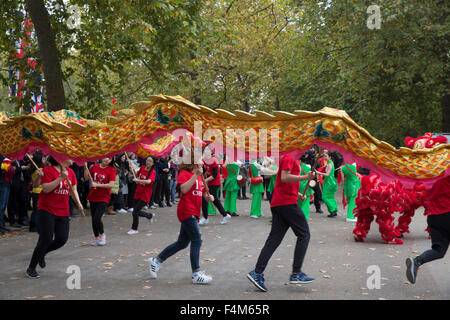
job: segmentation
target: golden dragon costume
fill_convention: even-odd
[[[231,112],[219,109],[213,110],[204,106],[196,105],[180,96],[157,95],[150,97],[148,101],[133,103],[130,108],[118,111],[116,116],[105,117],[102,121],[82,118],[72,111],[62,110],[55,112],[34,113],[24,116],[10,117],[0,113],[0,152],[10,158],[21,158],[38,148],[58,159],[71,158],[78,163],[95,160],[125,151],[137,152],[142,156],[168,154],[178,142],[178,137],[172,133],[183,128],[193,134],[195,121],[201,121],[203,128],[220,130],[225,142],[227,138],[233,140],[236,130],[259,132],[277,132],[278,136],[248,134],[252,137],[245,142],[246,155],[254,152],[258,155],[259,150],[251,150],[250,139],[259,139],[258,145],[266,144],[268,156],[278,151],[280,155],[290,154],[297,158],[314,144],[330,150],[337,150],[343,154],[346,162],[355,162],[379,175],[386,182],[396,179],[401,181],[405,186],[412,187],[415,182],[422,182],[428,189],[439,178],[450,174],[450,144],[443,144],[430,149],[416,150],[402,147],[398,149],[383,141],[378,140],[352,120],[345,111],[329,108],[324,108],[316,112],[298,110],[293,113],[275,111],[271,114],[256,110],[252,114],[238,110]],[[272,150],[271,146],[274,139],[279,139],[279,150]]]

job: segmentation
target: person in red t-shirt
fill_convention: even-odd
[[[299,193],[299,189],[300,181],[314,178],[314,173],[310,172],[306,175],[300,175],[300,167],[298,162],[294,160],[291,156],[285,155],[280,160],[279,168],[277,175],[271,203],[272,221],[271,230],[257,261],[255,269],[247,275],[248,279],[259,289],[263,291],[268,291],[265,286],[263,273],[267,265],[269,260],[283,239],[290,226],[297,238],[294,254],[293,269],[289,282],[295,284],[300,283],[305,284],[314,281],[301,271],[301,269],[308,245],[310,237],[309,228],[304,214],[298,204],[299,197],[303,201],[307,198]]]
[[[417,272],[420,266],[431,261],[443,258],[445,255],[449,246],[450,240],[450,176],[446,176],[435,183],[426,198],[424,203],[425,211],[425,215],[427,215],[427,222],[432,243],[431,249],[424,252],[415,258],[406,258],[406,275],[408,280],[413,284],[416,282]]]
[[[220,192],[221,179],[219,162],[209,147],[206,147],[204,150],[203,160],[206,176],[205,180],[208,185],[209,191],[215,198],[213,203],[223,217],[221,224],[226,224],[231,217],[231,215],[226,212],[221,202],[218,197],[218,191]],[[202,204],[202,212],[203,216],[200,220],[199,225],[204,225],[208,224],[208,201],[205,199],[203,199]]]
[[[154,167],[154,162],[152,157],[148,157],[146,160],[146,165],[141,167],[136,174],[136,178],[134,180],[137,184],[134,197],[135,203],[133,210],[133,219],[132,226],[128,234],[133,235],[138,233],[139,216],[146,217],[152,224],[154,214],[142,211],[142,210],[149,202],[151,198],[152,192],[152,186],[154,182],[156,177],[156,173]]]
[[[90,202],[91,215],[92,219],[92,225],[94,236],[94,240],[90,245],[97,246],[99,245],[104,246],[106,243],[106,238],[102,221],[102,218],[110,201],[111,195],[111,189],[114,185],[116,177],[116,171],[113,166],[112,158],[103,158],[100,164],[94,164],[89,170],[85,169],[84,176],[86,181],[92,177],[93,181],[91,181],[91,188],[87,198]]]
[[[206,197],[209,202],[215,201],[213,195],[205,196],[203,182],[201,176],[203,172],[201,160],[196,164],[181,164],[177,183],[180,185],[181,197],[178,204],[177,211],[177,216],[181,224],[178,240],[167,247],[157,256],[149,259],[150,276],[156,279],[161,263],[179,251],[185,248],[190,244],[190,257],[192,272],[192,282],[195,284],[206,284],[212,282],[212,277],[206,275],[204,271],[200,271],[199,259],[201,243],[202,243],[198,221],[200,217],[200,211],[202,204],[202,198]],[[190,163],[194,163],[192,154]]]
[[[69,231],[69,197],[71,190],[67,180],[69,180],[73,187],[73,194],[75,202],[80,205],[80,202],[76,187],[77,183],[76,177],[73,171],[68,167],[73,164],[73,160],[67,160],[59,163],[50,156],[47,161],[52,165],[45,167],[39,171],[40,178],[39,182],[43,188],[38,200],[38,210],[39,238],[26,273],[27,277],[36,279],[40,277],[36,270],[37,263],[42,268],[46,267],[45,256],[48,252],[56,250],[63,246],[67,242]],[[80,211],[84,209],[80,206]]]

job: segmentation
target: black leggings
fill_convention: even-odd
[[[209,192],[214,198],[214,203],[213,201],[214,206],[218,209],[221,215],[225,217],[227,213],[224,208],[217,196],[217,192],[220,187],[220,185],[216,186],[209,186]],[[202,213],[204,218],[208,220],[208,206],[209,202],[203,197],[202,198]]]
[[[421,265],[428,262],[439,259],[443,258],[445,255],[449,246],[450,238],[450,212],[438,215],[430,215],[427,217],[427,221],[432,242],[432,249],[424,252],[415,259]]]
[[[56,250],[62,247],[67,242],[69,234],[69,216],[60,217],[43,210],[39,210],[38,213],[39,237],[38,241],[33,253],[29,266],[30,269],[35,269],[39,261],[43,259],[48,252]]]
[[[133,213],[132,212],[133,217],[132,230],[138,230],[139,218],[139,216],[148,218],[150,220],[153,216],[153,214],[142,211],[141,211],[143,207],[147,205],[147,203],[142,200],[136,200],[135,198],[135,203]]]
[[[90,201],[91,216],[92,220],[92,224],[93,232],[95,237],[99,237],[100,234],[104,234],[104,227],[101,219],[105,212],[108,205],[108,203],[104,202],[96,202]]]
[[[320,210],[321,206],[320,200],[321,202],[322,200],[322,191],[320,185],[318,181],[316,181],[316,184],[314,188],[313,187],[314,193],[314,205],[316,209],[316,211]]]
[[[294,252],[293,273],[299,273],[301,269],[308,246],[310,238],[309,226],[308,225],[304,214],[298,205],[292,204],[294,205],[279,206],[271,208],[272,214],[272,225],[270,233],[260,254],[255,269],[255,273],[263,273],[271,257],[282,241],[290,226],[297,237],[296,247]]]

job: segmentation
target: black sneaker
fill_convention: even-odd
[[[417,274],[419,267],[418,263],[412,258],[407,258],[406,261],[406,276],[409,281],[413,284],[416,282]]]
[[[320,209],[316,209],[316,213],[318,213],[323,214],[324,212],[319,208]]]
[[[335,212],[331,213],[326,217],[332,218],[337,216],[337,213]]]
[[[20,224],[16,223],[12,223],[10,226],[14,228],[22,228],[22,226]]]
[[[31,279],[36,279],[40,278],[39,274],[37,273],[35,269],[30,269],[29,267],[26,271],[26,276]]]

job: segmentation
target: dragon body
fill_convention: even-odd
[[[9,117],[0,113],[0,152],[10,158],[22,158],[27,152],[31,153],[37,148],[59,160],[69,157],[79,163],[95,160],[125,151],[137,152],[143,156],[168,154],[179,140],[175,132],[184,129],[191,133],[195,133],[195,124],[201,122],[204,131],[208,128],[220,133],[222,141],[235,141],[238,131],[248,133],[249,138],[240,146],[235,147],[236,155],[240,151],[251,157],[260,156],[262,151],[252,147],[251,139],[258,139],[258,146],[267,146],[267,155],[290,154],[297,158],[314,144],[329,150],[338,150],[344,157],[346,162],[355,162],[379,175],[383,182],[388,183],[393,180],[400,180],[405,187],[412,188],[416,182],[421,182],[428,190],[437,179],[450,174],[450,144],[441,144],[436,147],[417,150],[402,147],[398,149],[387,143],[377,139],[356,123],[342,110],[326,108],[313,112],[299,110],[292,113],[276,111],[271,114],[257,110],[252,114],[238,110],[231,112],[219,109],[215,110],[195,104],[179,96],[158,95],[149,97],[149,101],[133,103],[130,108],[116,111],[114,116],[105,117],[102,121],[82,118],[72,111],[64,110],[31,114],[25,116]]]

